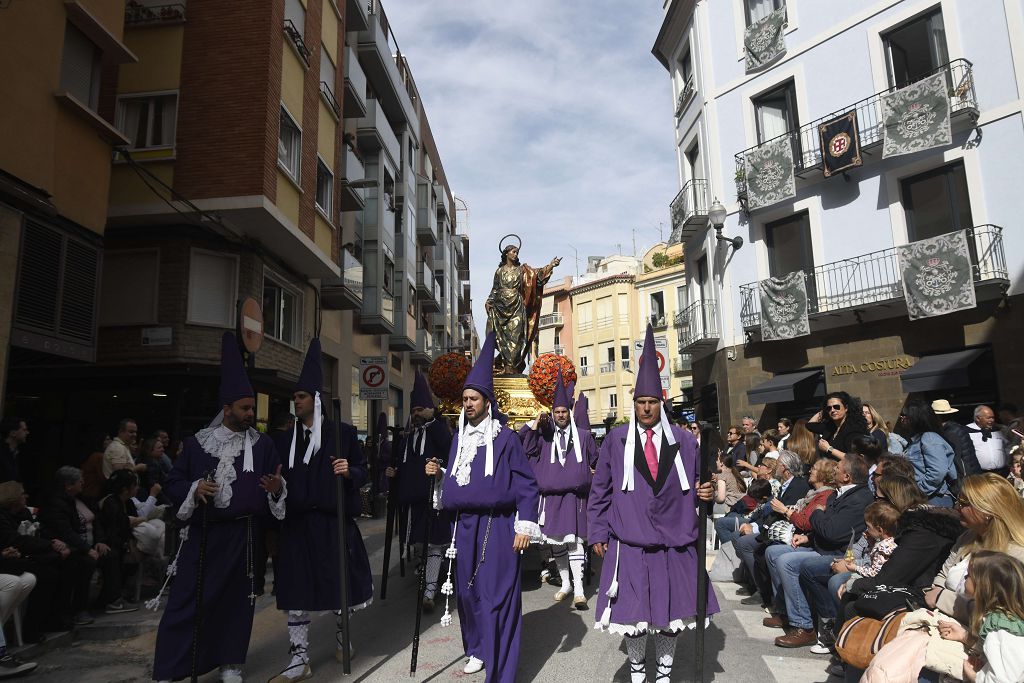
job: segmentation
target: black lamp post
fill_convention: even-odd
[[[742,247],[743,243],[742,237],[738,236],[731,238],[724,236],[722,233],[725,221],[728,213],[726,208],[716,198],[709,210],[709,218],[716,231],[716,239],[719,241],[729,243],[735,251]]]

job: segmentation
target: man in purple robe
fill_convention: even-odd
[[[646,634],[654,633],[658,681],[670,679],[677,632],[696,625],[698,568],[696,542],[698,531],[697,505],[714,497],[711,482],[697,484],[699,449],[694,435],[671,424],[662,409],[662,393],[652,327],[648,325],[644,348],[640,358],[634,394],[634,408],[629,424],[610,430],[602,445],[589,499],[588,518],[589,539],[597,556],[604,557],[596,613],[596,629],[625,636],[632,683],[646,681]],[[708,614],[719,612],[717,599],[708,585]]]
[[[337,509],[337,476],[343,476],[346,489],[346,551],[348,555],[348,601],[350,612],[366,607],[373,600],[372,575],[366,550],[356,521],[362,509],[359,489],[368,479],[366,460],[354,427],[345,423],[338,425],[324,418],[320,392],[323,382],[320,340],[314,337],[310,343],[293,397],[296,417],[295,428],[275,436],[278,451],[284,459],[284,477],[289,483],[288,509],[282,524],[275,573],[277,608],[286,612],[291,661],[271,683],[305,680],[312,676],[307,653],[310,611],[332,611],[340,615],[341,601],[340,557]],[[343,637],[339,617],[336,632],[336,658],[341,662]],[[341,439],[341,458],[336,458],[337,438]]]
[[[545,414],[518,430],[525,452],[532,466],[541,496],[539,522],[543,544],[550,547],[560,576],[561,585],[553,598],[563,602],[569,595],[571,570],[574,608],[581,610],[587,609],[583,578],[587,532],[586,517],[592,470],[597,460],[597,444],[589,429],[579,430],[572,412],[573,403],[559,370],[550,418]]]
[[[446,556],[450,558],[447,578],[441,593],[452,596],[452,562],[457,563],[459,617],[467,662],[463,672],[475,673],[486,667],[486,682],[513,683],[517,673],[522,620],[520,553],[541,534],[537,523],[539,495],[536,482],[517,435],[507,427],[494,399],[493,372],[495,337],[490,332],[465,383],[457,437],[453,440],[447,471],[431,460],[424,468],[427,476],[442,475],[440,506],[454,514],[455,528]],[[447,600],[441,626],[452,624]]]
[[[287,494],[278,454],[271,440],[254,430],[254,394],[245,372],[235,336],[228,331],[222,338],[220,401],[224,409],[211,426],[188,438],[165,483],[164,490],[178,507],[177,517],[188,524],[187,534],[174,561],[176,572],[167,605],[159,625],[154,662],[154,680],[165,681],[187,678],[193,670],[201,675],[219,666],[222,682],[240,683],[249,643],[255,606],[254,560],[256,553],[258,518],[270,512],[278,519],[283,519]],[[199,614],[196,609],[197,592],[201,583],[202,597]],[[193,639],[197,619],[199,628],[198,638]]]
[[[419,552],[429,531],[427,554],[425,559],[426,585],[423,602],[424,613],[433,612],[438,580],[444,551],[451,538],[451,515],[444,511],[435,511],[431,502],[431,489],[429,479],[425,473],[425,463],[433,458],[444,468],[453,439],[447,421],[436,418],[436,407],[426,379],[421,372],[416,371],[410,402],[411,412],[411,428],[398,445],[396,462],[386,470],[389,477],[394,477],[398,505],[408,509],[411,518],[407,542],[414,552]]]

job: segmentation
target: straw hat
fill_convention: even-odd
[[[951,407],[949,401],[944,399],[939,399],[932,402],[931,405],[933,412],[939,415],[959,413],[958,409]]]

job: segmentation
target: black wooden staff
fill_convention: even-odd
[[[427,568],[429,545],[433,522],[435,515],[433,507],[433,494],[435,483],[435,476],[429,477],[425,526],[425,533],[421,547],[421,559],[419,583],[418,587],[414,634],[413,638],[410,671],[410,677],[415,676],[417,664],[423,606],[427,583]]]
[[[704,683],[704,652],[709,580],[706,567],[707,549],[707,520],[714,501],[704,502],[698,499],[697,573],[697,586],[695,662],[694,683]],[[715,438],[717,434],[712,428],[707,427],[702,431],[700,447],[698,484],[711,481],[710,472],[710,458],[718,453],[715,447]]]
[[[341,613],[339,619],[340,626],[342,630],[342,658],[343,674],[351,674],[350,632],[349,623],[349,581],[347,539],[347,517],[346,494],[347,483],[344,476],[338,474],[336,478],[337,488],[337,510],[339,541],[339,553]],[[340,398],[332,398],[335,436],[335,459],[342,459],[341,440],[341,405]]]
[[[381,575],[380,600],[386,599],[388,578],[390,567],[392,541],[395,531],[396,506],[395,495],[396,483],[394,478],[388,478],[388,490],[386,502],[386,524],[384,554],[383,565]],[[394,469],[395,461],[395,448],[393,447],[389,465]],[[398,445],[396,441],[392,440],[393,446]]]

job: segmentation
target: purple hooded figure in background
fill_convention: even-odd
[[[505,424],[496,404],[493,383],[495,341],[493,332],[488,334],[478,359],[465,381],[457,435],[452,443],[446,470],[431,461],[425,468],[428,475],[441,474],[440,505],[455,518],[454,534],[446,554],[450,559],[447,578],[440,592],[449,598],[453,594],[452,563],[457,564],[458,610],[467,662],[463,671],[473,674],[486,667],[486,682],[513,683],[517,675],[522,619],[520,555],[532,539],[539,539],[537,484],[518,437]],[[447,600],[441,626],[452,624]]]
[[[646,634],[655,633],[658,680],[670,679],[677,633],[695,626],[697,610],[698,463],[699,447],[692,433],[671,425],[663,409],[662,394],[652,328],[648,324],[644,349],[640,357],[630,423],[611,429],[602,444],[589,498],[588,532],[596,554],[604,557],[596,609],[596,629],[625,636],[632,682],[646,681]],[[716,596],[708,586],[708,614],[719,612]],[[702,484],[699,499],[710,499],[711,485]]]

